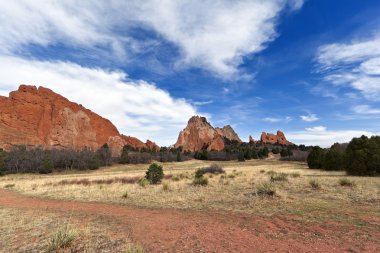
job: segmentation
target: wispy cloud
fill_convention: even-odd
[[[361,41],[356,41],[348,43],[337,43],[325,45],[320,47],[317,54],[317,61],[319,65],[319,71],[323,74],[326,81],[336,86],[349,87],[361,93],[366,99],[374,101],[380,101],[380,37],[378,36],[373,37],[373,38]]]
[[[374,108],[368,105],[356,105],[358,106],[354,106],[352,109],[355,113],[362,114],[380,114],[380,108]]]
[[[313,122],[319,120],[319,119],[316,114],[309,114],[307,115],[301,115],[300,117],[303,121],[308,122]]]
[[[326,127],[322,126],[316,126],[314,127],[306,128],[307,131],[316,132],[324,132],[328,129]]]
[[[191,67],[204,68],[222,77],[237,76],[239,66],[242,62],[244,56],[257,53],[266,48],[267,44],[276,38],[276,21],[282,11],[289,6],[291,10],[296,10],[302,7],[304,0],[272,0],[262,1],[258,0],[234,1],[225,0],[213,1],[209,0],[181,1],[170,0],[162,1],[153,0],[141,1],[136,0],[126,1],[79,1],[69,0],[63,1],[45,0],[22,1],[0,1],[0,35],[0,52],[7,53],[19,52],[29,45],[38,45],[44,47],[60,44],[73,47],[110,51],[114,57],[126,58],[129,52],[144,51],[145,43],[142,39],[133,37],[133,30],[137,27],[157,33],[160,37],[171,43],[179,49],[177,67]]]
[[[210,100],[206,101],[197,101],[192,103],[197,106],[201,106],[211,104],[215,102],[213,100]]]
[[[268,117],[263,118],[262,121],[270,123],[274,123],[281,122],[286,123],[292,121],[292,117],[288,116],[287,116],[284,118]]]

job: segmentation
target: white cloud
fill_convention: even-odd
[[[300,118],[304,121],[309,122],[313,122],[319,120],[319,118],[315,115],[317,114],[311,114],[307,115],[301,115]]]
[[[323,126],[314,126],[316,127],[306,128],[307,131],[316,132],[323,132],[327,130],[327,128]]]
[[[292,121],[292,117],[288,116],[284,117],[286,118],[280,118],[268,117],[261,119],[265,122],[272,123],[283,122],[287,122],[285,123]]]
[[[79,103],[113,122],[122,133],[138,137],[144,140],[149,138],[157,142],[161,145],[169,145],[174,143],[180,130],[185,126],[189,117],[198,113],[195,108],[184,100],[172,98],[169,93],[158,88],[154,85],[144,81],[128,79],[127,75],[120,71],[110,71],[98,68],[88,68],[69,62],[56,62],[28,60],[12,57],[0,57],[0,95],[6,95],[10,91],[16,89],[20,83],[30,84],[47,87],[75,102]]]
[[[242,62],[245,55],[258,53],[264,49],[268,43],[276,37],[275,27],[278,16],[288,5],[293,11],[301,8],[304,0],[269,0],[265,1],[255,0],[232,1],[226,0],[192,0],[178,1],[174,0],[88,1],[18,0],[20,1],[0,1],[0,8],[0,51],[7,53],[14,53],[31,44],[43,46],[54,45],[61,43],[65,45],[100,50],[111,49],[114,57],[125,58],[128,50],[137,51],[144,50],[145,44],[140,40],[134,39],[129,30],[138,27],[143,27],[155,31],[164,38],[178,47],[180,52],[177,67],[200,67],[211,71],[218,75],[225,77],[230,77],[238,73],[238,67]]]
[[[290,132],[286,134],[288,140],[298,144],[313,145],[318,145],[322,147],[329,147],[336,142],[343,143],[349,142],[352,138],[356,137],[360,137],[362,135],[371,136],[377,134],[372,132],[361,130],[329,130],[325,129],[324,131],[302,131]]]
[[[325,80],[339,86],[348,86],[360,92],[366,99],[374,101],[380,101],[380,38],[379,36],[363,41],[341,44],[337,43],[321,46],[318,51],[317,59],[321,73],[325,75]]]
[[[368,105],[356,105],[358,106],[354,106],[352,109],[355,113],[362,114],[380,114],[380,108],[374,108]]]

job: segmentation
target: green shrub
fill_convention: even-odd
[[[238,161],[241,162],[245,162],[245,157],[243,152],[240,152],[238,155]]]
[[[163,170],[162,166],[155,163],[154,163],[150,165],[146,173],[146,179],[148,179],[151,184],[156,184],[160,183],[164,176]]]
[[[262,182],[256,186],[256,191],[257,195],[268,196],[274,196],[276,194],[276,190],[274,185],[270,182]]]
[[[122,198],[127,199],[128,197],[128,192],[126,191],[122,196]]]
[[[355,182],[350,180],[346,178],[341,178],[340,180],[339,178],[339,183],[341,186],[345,186],[352,187],[356,185]]]
[[[65,225],[65,226],[59,229],[58,230],[53,236],[50,241],[48,246],[49,250],[50,251],[58,252],[61,248],[62,249],[70,247],[72,243],[75,239],[77,235],[76,236],[76,232],[72,229],[71,229],[69,225]]]
[[[182,179],[178,176],[176,175],[172,177],[172,181],[179,181]]]
[[[208,185],[208,179],[206,178],[202,175],[201,177],[195,177],[193,181],[193,185],[198,186],[204,186]]]
[[[314,147],[313,147],[307,158],[307,161],[309,168],[314,169],[321,169],[323,166],[324,159],[325,155],[324,150],[318,146]]]
[[[315,179],[311,179],[310,181],[309,179],[309,185],[314,189],[320,189],[321,187],[320,183]]]

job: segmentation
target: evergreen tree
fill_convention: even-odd
[[[314,169],[321,169],[323,166],[324,158],[325,154],[323,149],[318,146],[314,147],[313,147],[307,158],[307,161],[309,168]]]
[[[125,164],[129,163],[128,151],[128,147],[129,146],[125,145],[122,150],[121,154],[120,161],[121,164]]]

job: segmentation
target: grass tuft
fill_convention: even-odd
[[[61,249],[69,248],[70,247],[77,236],[77,234],[67,223],[65,226],[60,228],[53,236],[50,241],[48,247],[49,251],[56,252]]]
[[[275,173],[271,175],[270,176],[270,181],[273,182],[279,182],[288,181],[288,175],[284,173]]]
[[[355,182],[351,180],[350,180],[347,178],[343,178],[339,179],[339,184],[342,186],[352,187],[356,186]]]
[[[311,179],[310,181],[309,179],[309,185],[314,189],[319,189],[321,188],[321,184],[315,179]]]
[[[170,186],[169,183],[165,182],[166,183],[163,183],[162,187],[164,191],[169,191],[170,190]]]
[[[257,195],[266,196],[274,196],[276,194],[276,190],[274,185],[270,182],[262,182],[256,186],[256,191]]]
[[[127,249],[126,248],[123,252],[122,250],[122,253],[143,253],[145,252],[143,248],[144,247],[142,247],[138,245],[134,245],[130,244]]]

